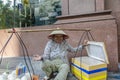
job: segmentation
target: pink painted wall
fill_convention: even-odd
[[[96,41],[100,41],[105,42],[105,43],[107,50],[108,56],[110,63],[108,66],[108,70],[111,71],[118,71],[118,45],[117,30],[117,25],[115,20],[114,17],[113,17],[110,15],[104,15],[102,16],[98,15],[100,16],[86,17],[82,17],[76,16],[79,18],[63,19],[58,20],[57,24],[61,24],[59,23],[63,24],[62,27],[71,28],[91,28],[91,32]],[[79,41],[81,33],[75,32],[76,33],[71,32],[71,33],[68,34],[71,35],[72,35],[70,40],[71,40],[70,42],[74,44],[77,44]],[[70,25],[69,23],[70,21]]]
[[[29,30],[39,29],[56,28],[56,27],[65,28],[71,28],[80,29],[91,28],[91,32],[96,41],[100,41],[105,42],[108,54],[108,59],[109,57],[110,64],[108,65],[109,71],[118,71],[118,43],[117,30],[117,26],[115,18],[110,14],[112,12],[108,11],[105,11],[101,12],[91,13],[79,15],[72,15],[58,17],[58,21],[53,25],[40,26],[24,28],[20,29],[18,27],[18,30],[22,30],[31,29]],[[31,56],[37,54],[38,54],[42,55],[44,51],[44,48],[48,40],[48,38],[47,37],[50,32],[51,31],[44,31],[42,32],[33,32],[19,33],[26,46],[28,50],[29,55]],[[5,49],[5,54],[3,55],[9,57],[18,56],[23,56],[22,47],[21,47],[19,42],[15,36],[15,34],[10,41]],[[64,31],[71,37],[68,40],[68,41],[73,47],[77,46],[81,36],[83,32],[77,31],[79,32],[73,31]],[[10,33],[7,33],[7,30],[1,30],[0,33],[1,38],[0,39],[0,47],[1,49],[10,35]],[[74,54],[72,54],[67,56],[71,57],[70,58],[74,56]],[[85,53],[85,51],[83,55],[87,55]],[[77,56],[80,56],[80,54],[77,54]]]
[[[118,26],[118,49],[119,51],[118,52],[119,56],[118,54],[119,58],[119,63],[120,61],[120,0],[105,0],[105,9],[108,10],[106,9],[112,10],[112,15],[116,18],[116,22]]]
[[[104,4],[105,4],[104,0],[61,0],[62,6],[62,15],[69,15],[82,14],[86,13],[93,12],[103,11],[104,9]]]
[[[108,15],[106,15],[106,19],[105,20],[105,16],[97,16],[86,18],[73,19],[65,20],[63,18],[63,22],[62,20],[58,20],[55,25],[39,26],[34,27],[22,28],[22,30],[31,29],[29,30],[40,29],[55,28],[57,27],[69,29],[68,28],[78,29],[82,29],[91,28],[91,32],[93,36],[96,41],[100,41],[105,42],[106,47],[110,64],[108,65],[109,71],[118,71],[118,47],[117,30],[117,26],[115,20],[112,16]],[[37,54],[43,55],[44,48],[48,40],[48,38],[47,37],[50,32],[51,31],[45,31],[43,32],[32,32],[20,33],[20,35],[22,38],[28,50],[30,56]],[[8,44],[5,50],[4,56],[10,57],[17,56],[23,56],[23,53],[19,42],[15,36],[16,35],[14,35]],[[76,47],[77,46],[83,32],[79,31],[64,31],[71,37],[68,40],[69,43],[74,47]],[[2,48],[8,38],[11,34],[12,33],[7,33],[8,30],[0,30],[0,37],[1,35],[0,42],[0,48]],[[71,54],[67,56],[71,57],[70,58],[74,56],[74,54]],[[77,56],[81,55],[78,52]],[[85,55],[87,54],[82,54]],[[18,30],[20,30],[19,28]],[[93,20],[95,21],[92,21]]]

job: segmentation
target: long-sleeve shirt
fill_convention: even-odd
[[[62,43],[56,43],[55,41],[51,40],[49,41],[48,42],[45,48],[43,56],[43,59],[50,59],[48,60],[60,59],[64,62],[68,64],[69,64],[68,61],[68,60],[67,56],[68,52],[74,52],[82,50],[82,45],[78,46],[80,47],[73,48],[70,44],[69,45],[65,39]]]

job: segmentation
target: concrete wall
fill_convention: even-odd
[[[119,45],[118,49],[120,47],[120,0],[93,0],[95,1],[92,0],[90,4],[89,2],[89,5],[87,5],[87,1],[84,5],[83,0],[74,0],[76,1],[72,0],[61,0],[62,4],[62,14],[64,15],[79,14],[80,14],[87,11],[85,11],[86,10],[84,6],[85,6],[89,7],[88,6],[90,7],[86,9],[90,9],[88,11],[91,12],[91,11],[96,12],[106,10],[111,10],[112,11],[112,15],[116,18],[116,23],[118,27],[117,26],[118,30],[118,35],[117,33],[118,37],[118,47]],[[119,62],[120,60],[120,49],[117,50],[119,50]],[[92,6],[93,3],[95,5],[94,8],[90,6]],[[80,3],[83,3],[81,6]],[[82,6],[84,7],[79,7]],[[94,10],[95,8],[95,11]]]
[[[86,14],[88,15],[84,15],[70,16],[62,16],[57,18],[59,19],[57,23],[56,21],[56,24],[63,24],[64,27],[80,28],[91,28],[91,31],[96,41],[100,41],[105,42],[107,49],[109,59],[110,63],[108,66],[110,72],[111,71],[118,71],[118,45],[117,30],[117,26],[116,21],[114,17],[110,15],[102,15],[104,14],[100,15],[102,14],[96,15],[98,14],[92,14],[90,15]],[[74,39],[76,39],[77,42],[77,36],[78,38],[77,34],[75,38],[73,37],[72,39],[75,41]],[[73,35],[73,33],[70,33],[70,35]]]
[[[79,16],[72,18],[68,18],[71,14],[72,16],[74,15],[78,15],[83,13],[84,11],[84,14],[88,12],[85,11],[88,9],[89,13],[93,12],[97,12],[101,11],[99,12],[106,10],[111,10],[112,12],[112,14],[115,18],[114,24],[116,25],[116,38],[115,43],[111,43],[113,44],[116,44],[116,49],[115,49],[116,51],[114,52],[117,52],[116,55],[115,55],[111,53],[111,55],[109,56],[113,57],[111,56],[116,56],[116,58],[117,58],[115,62],[117,61],[118,63],[118,56],[119,58],[119,62],[120,60],[120,48],[119,50],[120,44],[120,0],[92,0],[91,3],[90,2],[88,6],[87,3],[88,2],[84,3],[83,0],[61,0],[62,4],[62,16],[64,17],[60,18],[59,19],[58,23],[60,23],[65,24],[70,22],[71,23],[79,23],[77,22],[83,23],[87,21],[88,22],[92,22],[93,20],[93,22],[97,19],[95,18],[92,20],[88,18],[91,16],[86,17],[82,15],[81,15],[80,19],[76,18]],[[104,20],[105,19],[101,19],[102,22],[103,20],[103,23],[99,24],[101,23],[97,23],[96,26],[98,26],[104,24]],[[114,31],[110,29],[111,25],[110,24],[108,29],[111,33],[112,32]],[[114,58],[110,59],[111,60],[109,61],[115,63],[112,61],[116,59],[115,58],[113,59]],[[84,6],[88,7],[89,6],[90,7],[85,9],[85,7]],[[111,42],[111,38],[110,40],[109,38],[107,42],[109,42],[109,39]],[[112,68],[114,66],[108,66]],[[65,15],[69,16],[66,18]],[[104,32],[104,28],[101,27],[103,30]],[[108,47],[113,47],[112,45]],[[68,20],[66,22],[65,18],[66,19]],[[106,16],[102,17],[104,18]],[[81,18],[85,17],[84,18],[84,19]],[[93,23],[89,24],[92,25],[92,24]],[[100,38],[102,37],[100,36],[99,36]],[[84,4],[79,4],[82,3]],[[94,14],[93,16],[95,16]],[[111,44],[110,42],[109,44]],[[82,6],[84,7],[81,7]],[[94,7],[91,7],[92,6]],[[107,23],[106,24],[107,26]],[[101,33],[101,30],[100,31]],[[116,65],[117,67],[117,64]]]
[[[93,0],[69,0],[69,4],[68,2],[69,6],[69,13],[70,15],[75,14],[81,14],[91,12],[95,12],[95,1]]]
[[[64,5],[62,7],[63,15],[67,15],[69,16],[63,16],[58,18],[58,20],[55,25],[41,26],[32,27],[28,28],[22,28],[23,30],[28,29],[32,29],[30,30],[37,29],[42,29],[58,27],[65,28],[74,28],[78,29],[85,28],[91,28],[91,32],[96,41],[101,41],[105,42],[105,43],[107,50],[108,56],[110,63],[108,66],[110,72],[111,71],[118,71],[118,50],[120,50],[118,46],[119,45],[120,47],[120,39],[118,45],[118,41],[120,34],[120,28],[119,30],[120,22],[120,7],[119,5],[120,1],[118,0],[105,0],[105,4],[105,9],[112,9],[113,13],[112,12],[113,16],[109,15],[111,14],[100,15],[92,14],[72,16],[72,17],[67,14],[71,14],[69,12],[68,6],[71,4],[66,3],[70,0],[62,0],[62,2]],[[47,41],[48,41],[47,36],[50,32],[49,31],[47,32],[34,32],[20,33],[21,36],[28,50],[28,52],[31,56],[35,54],[39,54],[42,55]],[[15,36],[15,34],[10,41],[5,49],[4,56],[10,57],[17,56],[23,56],[22,47],[21,47],[19,42]],[[78,43],[80,39],[82,32],[78,32],[72,31],[74,32],[66,31],[66,33],[70,35],[70,39],[68,39],[68,41],[71,45],[75,47]],[[0,42],[0,48],[2,48],[8,38],[11,34],[6,32],[8,31],[6,30],[0,30],[0,37],[1,35]],[[96,7],[96,10],[100,11],[104,9],[104,5],[102,4],[104,1],[104,0],[96,0],[96,3],[100,1],[101,1],[101,7]],[[71,57],[70,58],[74,56],[74,54],[72,54],[67,56]],[[77,56],[81,55],[78,52]],[[113,17],[114,15],[116,18],[116,19]],[[118,26],[116,25],[118,24]],[[118,27],[118,29],[116,28]],[[19,28],[18,30],[20,30]],[[116,23],[117,21],[117,24]]]
[[[103,11],[104,9],[104,0],[61,0],[62,6],[62,15],[69,15],[82,14],[92,12]]]
[[[91,18],[89,14],[89,17],[83,17],[77,16],[77,18],[62,19],[58,20],[55,25],[41,26],[36,27],[22,28],[22,30],[31,29],[29,30],[40,29],[55,28],[57,27],[69,29],[68,28],[78,29],[82,29],[91,28],[91,31],[92,35],[96,41],[105,42],[106,47],[110,64],[108,65],[109,71],[118,71],[118,48],[117,30],[117,26],[114,17],[113,17],[110,15],[101,15],[91,16]],[[42,32],[31,32],[19,33],[26,46],[28,50],[29,55],[33,55],[38,54],[42,55],[44,50],[44,48],[48,40],[48,38],[47,37],[50,32],[51,31],[46,31]],[[23,56],[22,47],[20,45],[20,41],[18,41],[15,35],[14,33],[14,35],[10,41],[5,49],[4,57],[5,56],[9,57],[18,56]],[[84,31],[64,31],[71,37],[68,40],[69,43],[74,47],[76,47],[78,44],[80,40],[81,36],[83,32]],[[11,34],[12,33],[7,33],[8,30],[1,30],[0,33],[1,38],[0,41],[0,48],[2,48],[8,38]],[[69,57],[70,58],[75,56],[75,54],[70,54]],[[78,53],[77,56],[80,56],[80,53]],[[83,54],[84,55],[86,55],[85,51]],[[88,39],[87,37],[84,39]],[[91,38],[90,38],[91,40],[93,39]],[[21,29],[16,29],[19,30]],[[69,15],[68,17],[70,17]]]
[[[116,19],[116,23],[118,27],[117,26],[118,30],[118,48],[119,52],[118,50],[119,63],[120,61],[120,0],[105,0],[105,9],[108,10],[108,9],[112,10],[112,14]]]
[[[4,51],[3,55],[6,56],[10,57],[13,56],[19,56],[20,55],[19,50],[20,50],[19,47],[19,43],[18,45],[19,41],[14,37],[16,36],[13,35],[9,42],[8,43],[8,44],[4,50],[3,53]],[[0,47],[1,51],[4,45],[5,45],[8,40],[8,37],[9,39],[12,34],[9,34],[8,35],[7,30],[0,30]],[[2,52],[1,53],[2,55]]]

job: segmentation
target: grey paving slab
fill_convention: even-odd
[[[25,64],[26,66],[25,61],[23,57],[12,57],[8,58],[5,58],[3,59],[1,64],[0,65],[0,74],[1,74],[6,71],[7,71],[7,67],[9,72],[10,72],[16,69],[16,66],[20,63],[24,64],[24,66]],[[42,72],[41,66],[42,62],[40,61],[35,61],[31,59],[33,58],[30,58],[32,64],[35,74],[40,76],[40,80],[45,76],[45,74],[43,70]],[[112,72],[108,72],[108,76],[107,80],[120,80],[120,72],[116,73]],[[69,74],[67,80],[79,80],[76,78],[71,74]],[[32,67],[31,69],[30,64],[28,58],[26,58],[26,62],[27,62],[31,72],[32,72]],[[118,65],[119,66],[120,68],[120,65]]]
[[[22,57],[12,57],[8,58],[5,58],[3,59],[1,64],[0,67],[0,74],[1,74],[6,71],[7,71],[7,65],[8,67],[9,72],[15,70],[17,65],[19,65],[21,63],[25,65],[26,65],[25,62],[24,58]],[[45,76],[44,70],[43,72],[41,68],[42,62],[40,61],[35,61],[31,59],[33,58],[30,58],[32,64],[35,74],[40,76],[40,80],[41,79]],[[68,75],[68,79],[66,80],[77,80],[74,76]],[[32,68],[30,67],[30,63],[27,57],[26,60],[26,61],[29,67],[31,72],[32,72]],[[27,70],[28,72],[28,69]]]

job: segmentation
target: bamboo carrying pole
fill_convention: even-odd
[[[8,33],[23,32],[37,32],[50,31],[58,30],[71,31],[90,31],[91,29],[90,28],[82,29],[72,29],[60,28],[53,28],[51,29],[40,29],[28,30],[19,30],[13,31],[15,30],[9,30]]]

